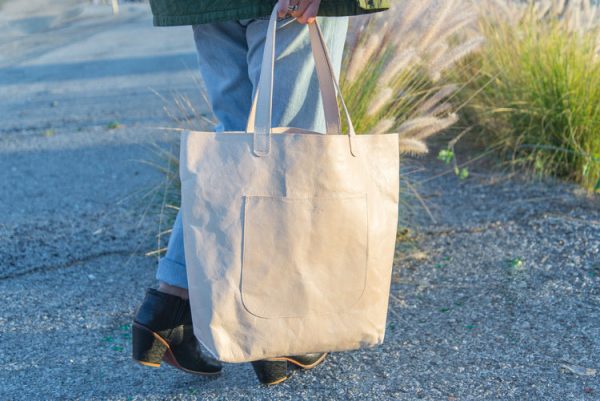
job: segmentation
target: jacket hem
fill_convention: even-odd
[[[233,20],[237,20],[269,16],[272,10],[273,5],[267,4],[266,5],[246,7],[242,8],[202,12],[198,14],[174,15],[154,14],[153,23],[156,26],[167,26],[192,25]],[[340,1],[331,1],[321,4],[318,15],[321,16],[347,16],[367,14],[386,10],[390,7],[385,0],[373,1],[375,0],[362,0],[354,4],[349,4],[347,0]],[[361,7],[364,3],[365,7]]]

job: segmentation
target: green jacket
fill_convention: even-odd
[[[190,25],[221,21],[262,17],[269,16],[276,2],[275,0],[149,0],[154,17],[154,25],[159,26]],[[318,16],[346,16],[370,13],[384,10],[389,8],[389,0],[321,0]]]

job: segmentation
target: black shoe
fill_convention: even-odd
[[[293,369],[287,369],[290,368],[311,369],[322,363],[325,359],[328,353],[313,353],[309,354],[296,356],[288,356],[272,358],[251,362],[257,377],[262,384],[269,385],[278,384],[288,379],[293,374]]]
[[[134,360],[146,366],[159,367],[162,361],[189,373],[205,375],[218,374],[222,368],[220,362],[202,353],[200,345],[193,333],[190,305],[189,301],[176,296],[160,292],[151,288],[147,290],[145,298],[136,315],[132,327],[132,355]]]

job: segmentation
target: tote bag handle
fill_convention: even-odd
[[[336,98],[335,88],[333,83],[335,79],[332,74],[332,70],[328,67],[326,54],[324,52],[324,48],[318,41],[318,35],[316,36],[311,34],[311,49],[315,60],[322,60],[322,63],[315,63],[321,95],[323,100],[323,105],[326,124],[326,130],[327,134],[337,134],[341,133],[341,128],[339,111]],[[259,90],[258,87],[253,100],[251,111],[248,120],[246,130],[247,133],[253,133],[255,127],[256,107]],[[274,47],[276,42],[272,42],[266,39],[265,44],[265,52],[268,43],[273,43]],[[313,40],[317,40],[316,45],[312,45]],[[264,72],[267,73],[268,69]]]
[[[277,12],[277,4],[273,10],[269,21],[264,50],[259,82],[252,108],[248,119],[247,132],[253,132],[253,153],[259,157],[266,156],[270,153],[271,139],[271,132],[273,84]],[[357,156],[357,148],[355,138],[356,134],[348,111],[344,101],[336,78],[322,33],[316,21],[308,25],[310,36],[312,52],[319,81],[325,113],[328,134],[334,133],[341,134],[341,127],[337,102],[337,96],[339,94],[348,127],[349,150],[353,156]]]

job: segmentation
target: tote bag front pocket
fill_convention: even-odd
[[[268,319],[285,318],[295,318],[343,313],[357,303],[365,291],[367,276],[368,244],[367,194],[328,194],[324,197],[305,197],[244,196],[243,248],[241,280],[241,297],[245,310],[255,316]]]

